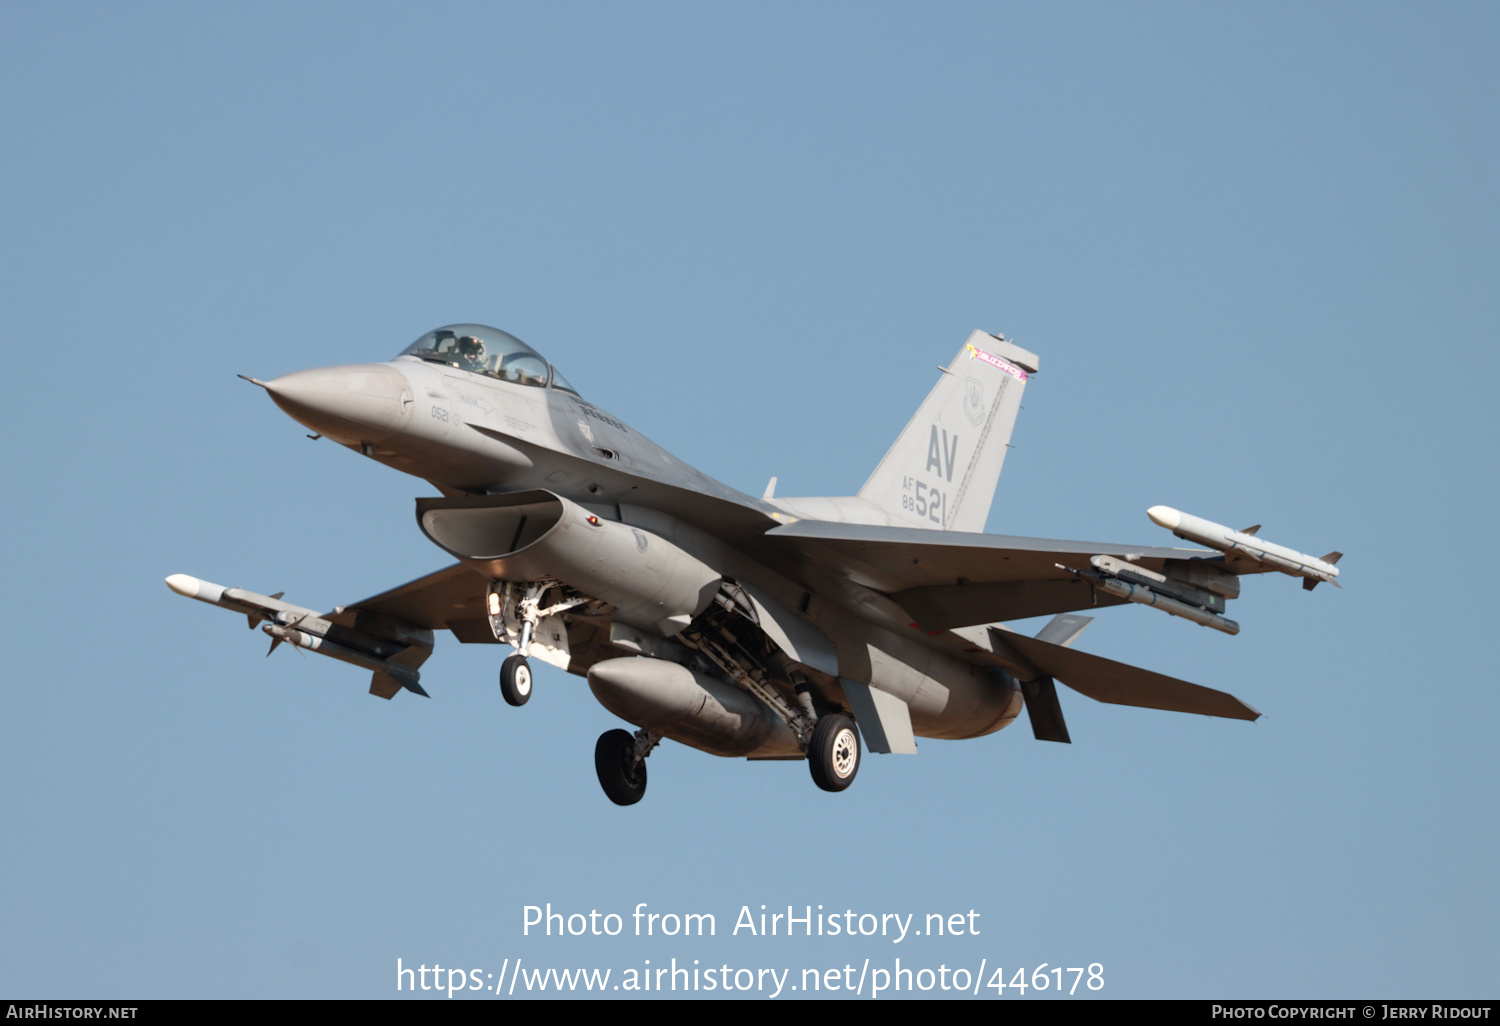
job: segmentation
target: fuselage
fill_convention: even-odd
[[[837,672],[806,671],[830,702],[844,705],[840,678],[873,686],[907,703],[916,735],[941,738],[971,737],[997,730],[1011,722],[1022,708],[1019,690],[1009,677],[960,657],[951,634],[940,639],[917,630],[893,601],[764,536],[768,529],[798,519],[773,502],[746,495],[687,465],[616,417],[561,384],[556,372],[480,372],[429,356],[403,355],[391,361],[292,372],[265,385],[283,411],[309,428],[380,463],[431,483],[446,496],[482,495],[542,489],[572,500],[599,516],[632,524],[664,537],[729,578],[753,585],[791,615],[821,631],[836,652]],[[839,500],[813,500],[812,508],[840,511]]]

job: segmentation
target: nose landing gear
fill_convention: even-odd
[[[565,622],[561,614],[588,601],[585,597],[565,594],[556,581],[545,579],[531,582],[491,581],[487,596],[487,613],[493,635],[497,641],[513,646],[517,650],[502,663],[499,680],[502,696],[509,705],[518,707],[527,703],[533,691],[533,677],[528,658],[534,652],[542,660],[564,668],[569,664]],[[554,593],[555,601],[544,609],[541,605],[542,598],[553,588],[560,588]]]
[[[499,678],[500,688],[504,699],[509,705],[517,707],[527,704],[532,692],[532,670],[525,656],[518,653],[510,656],[502,663]]]

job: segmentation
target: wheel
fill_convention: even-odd
[[[647,769],[644,760],[632,767],[635,739],[631,733],[619,728],[603,733],[596,742],[595,757],[596,771],[602,788],[611,801],[622,806],[632,805],[644,797],[647,781]]]
[[[859,766],[861,749],[857,729],[853,720],[844,714],[831,714],[819,718],[814,728],[808,751],[809,768],[817,786],[827,791],[837,792],[848,788],[855,778]]]
[[[532,694],[532,671],[525,657],[514,653],[503,662],[500,673],[500,688],[505,701],[512,706],[521,706],[527,703]]]

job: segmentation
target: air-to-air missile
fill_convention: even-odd
[[[1306,591],[1325,580],[1338,586],[1336,564],[1342,554],[1334,551],[1319,559],[1257,538],[1258,526],[1239,531],[1163,506],[1154,506],[1147,511],[1152,521],[1180,537],[1224,553],[1229,564],[1196,558],[1162,560],[1160,572],[1134,563],[1134,557],[1092,556],[1088,568],[1057,567],[1078,575],[1100,591],[1120,599],[1146,605],[1232,635],[1240,632],[1239,624],[1223,615],[1226,600],[1238,597],[1240,590],[1237,574],[1245,572],[1244,560],[1255,565],[1252,571],[1274,570],[1302,578]]]
[[[1309,591],[1324,580],[1339,587],[1337,580],[1339,572],[1335,565],[1343,554],[1336,551],[1317,558],[1262,540],[1256,536],[1260,525],[1240,531],[1164,506],[1153,506],[1147,512],[1151,520],[1180,538],[1216,549],[1230,556],[1244,556],[1270,569],[1305,579],[1302,587]]]
[[[280,594],[268,596],[237,588],[228,588],[179,573],[167,577],[165,582],[174,593],[246,615],[251,628],[263,623],[262,630],[272,638],[271,652],[283,642],[318,654],[325,655],[373,671],[371,693],[390,699],[401,687],[424,696],[428,695],[419,683],[418,667],[431,653],[434,639],[430,630],[367,612],[337,609],[327,615],[283,601]]]
[[[1241,628],[1237,622],[1222,615],[1226,600],[1239,596],[1239,580],[1228,572],[1195,560],[1163,560],[1163,573],[1111,556],[1091,556],[1089,568],[1075,568],[1059,563],[1058,568],[1078,575],[1100,591],[1124,600],[1148,606],[1231,635],[1237,634]]]
[[[1226,597],[1236,597],[1239,591],[1235,586],[1233,595],[1210,592],[1187,581],[1152,571],[1110,556],[1093,556],[1089,562],[1097,575],[1089,575],[1100,590],[1129,601],[1158,608],[1168,613],[1232,635],[1239,633],[1240,624],[1222,615]]]

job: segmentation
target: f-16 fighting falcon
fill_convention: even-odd
[[[1000,336],[975,330],[856,496],[777,498],[774,478],[760,498],[743,494],[686,465],[577,392],[550,360],[504,330],[458,323],[426,333],[389,362],[300,370],[259,384],[293,420],[363,456],[431,483],[441,496],[415,500],[419,530],[458,563],[377,595],[322,613],[269,596],[176,573],[165,581],[174,592],[242,614],[279,644],[327,655],[371,672],[370,694],[389,700],[403,690],[426,697],[419,674],[441,630],[463,642],[510,646],[498,672],[501,695],[512,706],[524,706],[533,692],[532,659],[583,677],[602,706],[637,728],[603,733],[595,747],[595,767],[605,795],[622,806],[636,803],[646,791],[646,760],[665,738],[717,756],[805,760],[818,787],[839,792],[854,782],[863,751],[915,754],[917,737],[961,739],[998,732],[1026,710],[1036,739],[1070,741],[1055,682],[1102,702],[1248,720],[1261,715],[1234,696],[1071,648],[1091,618],[1077,612],[1136,602],[1231,635],[1240,627],[1224,614],[1244,575],[1275,571],[1301,578],[1305,589],[1337,581],[1339,552],[1316,558],[1168,507],[1151,507],[1150,520],[1203,549],[1109,544],[983,534],[1024,389],[1038,369],[1038,357]],[[1034,637],[1004,623],[1049,614],[1054,616]]]

